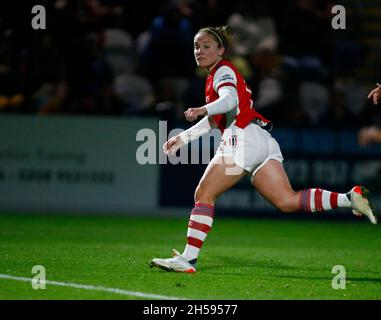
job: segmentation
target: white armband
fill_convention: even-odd
[[[222,114],[226,113],[230,111],[237,106],[238,98],[236,89],[232,86],[225,86],[223,87],[222,87],[218,90],[219,98],[216,100],[206,105],[205,106],[207,110],[207,114],[210,115]]]
[[[184,144],[191,142],[196,139],[205,134],[210,132],[212,128],[211,128],[208,117],[206,116],[196,124],[185,131],[181,132],[179,135],[182,140],[183,140]]]

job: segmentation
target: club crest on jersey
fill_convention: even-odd
[[[232,135],[229,139],[229,145],[234,146],[236,146],[238,142],[238,135]]]
[[[238,135],[234,134],[229,137],[222,140],[220,146],[221,150],[223,150],[223,146],[227,146],[228,145],[234,147],[237,145],[238,141]]]

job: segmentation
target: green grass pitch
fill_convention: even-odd
[[[345,221],[312,219],[249,219],[217,218],[200,255],[196,274],[182,274],[149,267],[148,262],[155,257],[170,257],[172,247],[182,251],[184,246],[188,216],[184,213],[184,218],[174,218],[110,216],[93,216],[21,214],[1,214],[0,219],[0,274],[18,277],[33,278],[32,266],[43,265],[46,271],[46,280],[127,290],[135,292],[190,299],[237,299],[241,300],[274,299],[381,299],[381,237],[379,225],[374,226],[364,220]],[[0,299],[145,299],[137,296],[47,284],[45,289],[34,290],[30,282],[4,278],[0,279]],[[332,289],[332,280],[335,275],[332,271],[334,265],[343,265],[346,272],[346,289]]]

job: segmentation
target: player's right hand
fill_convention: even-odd
[[[163,152],[168,155],[174,155],[178,149],[180,149],[184,144],[184,142],[178,134],[167,141],[163,146]]]
[[[195,121],[198,117],[205,115],[207,112],[207,111],[206,107],[202,107],[198,108],[188,108],[184,113],[185,117],[187,121],[191,122]]]

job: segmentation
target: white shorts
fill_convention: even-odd
[[[282,163],[284,159],[283,158],[279,145],[269,132],[263,129],[259,126],[253,123],[252,123],[243,129],[239,128],[234,125],[226,129],[221,137],[221,141],[215,155],[217,157],[228,157],[232,158],[235,164],[241,168],[249,172],[254,176],[256,173],[268,160],[273,159]]]

